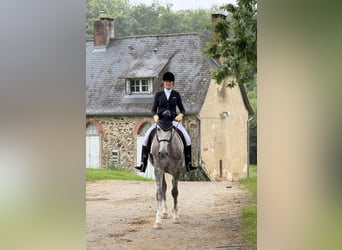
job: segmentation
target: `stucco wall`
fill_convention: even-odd
[[[139,129],[142,129],[146,123],[149,125],[152,120],[148,117],[130,116],[87,116],[87,122],[94,121],[101,127],[102,132],[100,138],[100,147],[101,163],[102,167],[107,167],[111,166],[111,155],[113,150],[119,150],[119,156],[120,166],[130,171],[135,171],[134,167],[137,161],[136,158],[136,140],[139,136]],[[189,115],[184,117],[182,123],[188,132],[191,138],[193,151],[192,150],[193,161],[197,166],[199,157],[199,126],[198,119],[194,116]]]
[[[230,181],[236,181],[247,176],[247,127],[248,113],[245,107],[240,90],[238,86],[232,89],[225,87],[226,83],[218,85],[212,80],[207,94],[206,99],[199,116],[201,121],[201,153],[204,164],[210,175],[211,179],[226,179]],[[223,118],[221,117],[222,112],[228,112],[230,116]]]

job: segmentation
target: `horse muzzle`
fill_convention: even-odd
[[[163,150],[160,150],[162,151],[158,151],[160,152],[158,153],[160,158],[162,158],[162,159],[167,157],[168,156],[168,152]]]

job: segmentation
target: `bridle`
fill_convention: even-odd
[[[169,142],[171,141],[173,137],[176,132],[176,130],[179,124],[179,123],[178,121],[177,126],[171,128],[172,132],[171,130],[171,135],[169,139],[159,139],[158,134],[158,132],[156,132],[156,138],[158,143],[163,142],[171,143]],[[157,129],[159,128],[163,130],[164,131],[166,131],[162,129],[160,125],[157,124]]]

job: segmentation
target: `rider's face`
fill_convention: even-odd
[[[173,82],[171,81],[165,80],[167,81],[163,81],[164,87],[164,88],[169,89],[171,89],[173,86]]]

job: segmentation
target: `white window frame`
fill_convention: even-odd
[[[131,79],[127,79],[126,82],[126,93],[130,95],[138,95],[151,94],[153,91],[152,86],[152,79],[146,78],[133,78]],[[135,90],[132,90],[132,84],[135,84],[136,88]],[[147,86],[147,90],[142,89]],[[146,81],[146,84],[144,84],[144,81]]]

